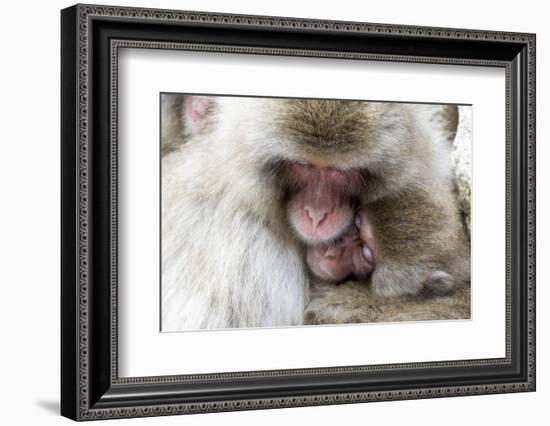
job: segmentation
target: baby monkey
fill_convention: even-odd
[[[469,281],[469,243],[461,221],[453,188],[452,169],[450,163],[450,144],[430,125],[428,107],[416,105],[319,101],[288,101],[279,123],[284,123],[291,157],[286,163],[285,176],[290,185],[287,197],[287,217],[295,233],[306,248],[306,262],[312,275],[323,283],[340,283],[349,278],[369,282],[374,293],[384,296],[422,295],[427,296],[448,294],[458,286]]]
[[[365,280],[369,278],[375,267],[375,262],[373,250],[374,244],[371,226],[368,221],[365,212],[359,212],[356,216],[354,222],[343,236],[333,243],[328,245],[321,245],[308,247],[306,257],[308,266],[313,275],[323,281],[328,282],[338,283],[348,279],[352,279]]]

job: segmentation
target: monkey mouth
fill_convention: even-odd
[[[293,216],[291,222],[300,224],[294,228],[298,233],[300,238],[310,245],[328,245],[342,238],[353,223],[353,212],[349,210],[339,209],[333,209],[329,210],[325,213],[318,214],[307,209],[307,207],[301,207],[290,214]]]

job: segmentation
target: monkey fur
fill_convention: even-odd
[[[316,100],[241,98],[214,98],[163,94],[162,129],[162,244],[162,330],[413,320],[469,318],[469,242],[456,204],[448,138],[456,129],[432,125],[433,109],[416,105]],[[315,277],[305,264],[305,252],[312,246],[336,246],[358,211],[366,215],[373,232],[372,243],[376,266],[369,278],[327,283]],[[326,230],[306,224],[312,213],[327,219]],[[449,107],[444,114],[454,115]]]

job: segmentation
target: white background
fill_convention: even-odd
[[[68,420],[58,417],[59,367],[59,9],[71,4],[63,1],[27,2],[3,4],[2,43],[2,61],[0,85],[2,116],[0,155],[1,200],[0,245],[2,261],[0,307],[2,342],[0,369],[2,412],[2,424],[68,424]],[[223,424],[254,425],[259,424],[350,423],[426,425],[466,425],[487,421],[498,425],[547,424],[550,395],[550,373],[548,344],[550,340],[549,292],[546,286],[550,271],[548,263],[550,237],[547,218],[550,207],[548,190],[550,170],[543,165],[549,154],[549,127],[544,118],[550,114],[548,84],[544,77],[550,75],[549,53],[550,31],[547,25],[547,14],[542,1],[464,1],[451,3],[416,1],[361,2],[342,0],[329,2],[284,0],[258,2],[241,0],[140,1],[124,2],[120,3],[142,6],[379,22],[534,32],[538,33],[537,83],[538,109],[538,263],[538,391],[534,393],[307,408],[150,419],[118,420],[130,424],[179,424],[206,425]]]
[[[124,377],[298,368],[444,360],[496,358],[505,356],[505,159],[505,75],[503,68],[473,67],[419,64],[381,63],[289,57],[247,56],[210,53],[124,49],[119,55],[119,156],[120,194],[119,269],[119,374]],[[382,99],[388,101],[472,103],[474,113],[472,244],[472,320],[311,327],[159,333],[159,208],[155,201],[159,199],[159,122],[158,118],[159,92],[185,92],[367,99]],[[220,358],[217,348],[233,348]],[[331,86],[319,83],[331,80]]]

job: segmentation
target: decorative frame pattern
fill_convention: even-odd
[[[62,414],[80,420],[316,405],[527,391],[535,390],[535,36],[531,34],[314,20],[82,5],[77,5],[62,12],[62,36],[63,72],[70,80],[62,94],[63,106],[63,133],[63,176],[74,180],[63,184],[63,212],[67,217],[74,213],[74,222],[63,225],[62,330]],[[311,369],[118,379],[117,356],[118,331],[117,326],[117,120],[118,49],[124,47],[210,51],[275,55],[290,55],[353,59],[504,67],[506,71],[506,175],[507,212],[506,217],[506,358],[461,361]],[[167,24],[232,28],[273,29],[295,33],[311,31],[329,34],[355,34],[367,36],[430,41],[506,46],[506,52],[521,51],[521,56],[502,53],[501,58],[469,57],[452,57],[272,47],[237,46],[188,42],[109,38],[108,52],[109,64],[98,64],[108,68],[108,80],[93,80],[91,73],[101,41],[94,45],[93,22],[109,22],[112,28],[119,22],[138,22],[144,26]],[[230,395],[212,400],[169,400],[155,394],[163,386],[202,382],[215,384],[232,379],[258,379],[315,375],[329,380],[331,375],[369,372],[482,367],[491,365],[512,368],[519,371],[515,380],[464,385],[429,386],[424,388],[398,387],[390,390],[319,392],[305,395],[291,392],[266,398],[240,398]],[[101,247],[109,251],[109,288],[96,297],[93,278],[98,275],[93,265],[97,241],[92,224],[99,207],[96,179],[89,159],[96,154],[91,143],[95,135],[90,117],[98,111],[93,103],[101,92],[103,97],[109,91],[109,173],[107,210],[110,235]],[[91,309],[92,301],[110,306],[98,329],[97,321],[99,314]],[[138,386],[151,393],[151,398],[140,399],[131,392]],[[525,269],[514,274],[511,258],[518,255]],[[524,215],[511,214],[517,203],[521,203]],[[513,139],[519,137],[520,155],[512,149]],[[524,298],[520,312],[511,305],[520,297]],[[94,344],[100,341],[109,351],[96,352]],[[521,350],[524,360],[518,367],[515,350]],[[513,125],[515,116],[525,128]],[[525,321],[524,329],[517,330],[519,321]],[[518,228],[524,228],[525,235],[517,236]],[[519,334],[525,345],[516,346]]]

